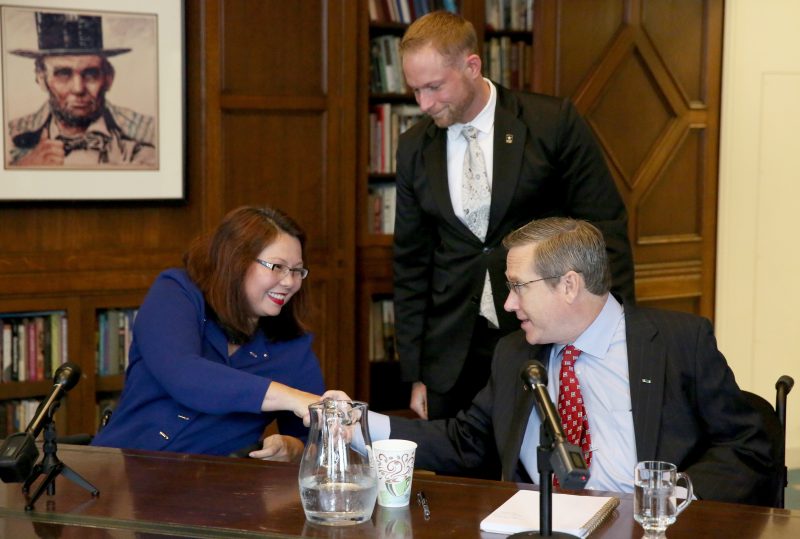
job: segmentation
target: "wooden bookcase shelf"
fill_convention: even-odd
[[[67,360],[80,366],[82,373],[81,380],[63,399],[61,409],[55,414],[59,435],[83,433],[93,434],[95,430],[98,400],[105,395],[121,392],[124,382],[124,375],[99,377],[96,373],[97,327],[97,312],[106,309],[123,309],[139,307],[146,290],[125,290],[116,292],[106,292],[95,294],[65,294],[61,295],[6,298],[0,298],[0,317],[12,313],[16,315],[34,312],[64,311],[67,322]],[[38,381],[8,382],[0,383],[0,401],[31,399],[39,400],[48,395],[53,385],[52,379]]]
[[[0,400],[12,400],[21,399],[42,398],[48,394],[53,386],[52,380],[45,380],[41,381],[5,382],[0,385]]]
[[[98,376],[95,377],[96,392],[114,393],[121,392],[124,384],[124,377],[123,373],[118,375]]]

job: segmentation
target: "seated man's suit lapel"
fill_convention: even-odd
[[[666,351],[659,341],[657,328],[641,317],[636,315],[636,311],[626,310],[626,333],[628,356],[629,382],[631,394],[631,401],[638,460],[655,460],[661,426],[662,409],[664,402]]]

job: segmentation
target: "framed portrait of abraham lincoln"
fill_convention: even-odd
[[[0,108],[3,129],[0,177],[0,200],[101,200],[184,199],[185,139],[184,94],[183,0],[32,0],[0,1]]]

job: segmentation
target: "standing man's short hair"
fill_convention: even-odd
[[[437,52],[450,61],[464,54],[477,54],[477,36],[473,24],[460,16],[446,11],[436,11],[425,15],[412,23],[406,31],[401,41],[399,48],[401,56],[406,53],[417,51],[431,44]]]
[[[536,273],[541,276],[561,276],[571,270],[582,274],[586,288],[591,294],[602,295],[610,291],[611,283],[611,276],[605,242],[601,232],[593,225],[586,221],[562,217],[552,217],[532,221],[526,225],[509,233],[503,240],[503,245],[508,249],[532,244],[536,244],[536,252],[534,266]],[[558,281],[547,281],[548,286],[557,287]]]

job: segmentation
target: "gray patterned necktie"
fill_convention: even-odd
[[[465,126],[462,130],[462,135],[467,139],[468,147],[464,157],[463,168],[462,193],[462,202],[467,226],[481,241],[485,241],[486,233],[488,228],[489,214],[491,199],[491,192],[483,153],[477,139],[477,128],[470,126]]]
[[[489,183],[484,156],[477,139],[477,129],[472,126],[465,126],[461,133],[466,138],[468,145],[463,164],[462,193],[462,202],[466,223],[471,232],[484,243],[488,228],[491,199],[491,187]],[[500,327],[494,304],[489,274],[487,270],[481,296],[480,307],[480,315],[487,319],[494,327]]]

